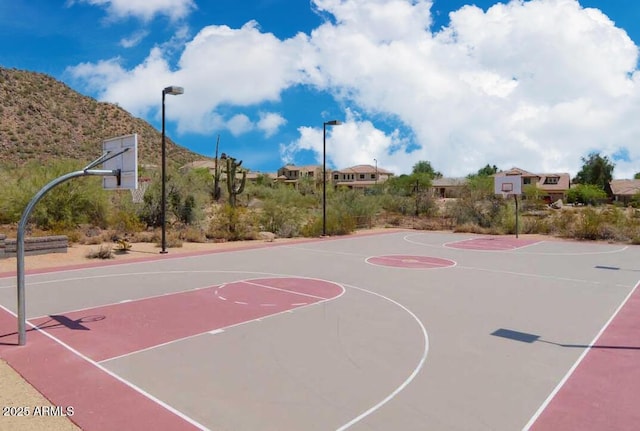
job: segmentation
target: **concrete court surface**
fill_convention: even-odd
[[[333,238],[184,257],[168,255],[137,262],[27,275],[27,311],[30,327],[27,346],[17,346],[15,277],[0,278],[0,355],[57,406],[74,406],[73,421],[86,430],[138,429],[285,430],[607,430],[636,429],[640,414],[638,355],[640,344],[640,299],[634,289],[640,277],[640,250],[638,246],[408,231],[365,236]]]

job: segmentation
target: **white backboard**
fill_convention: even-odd
[[[509,195],[522,195],[522,179],[521,175],[508,175],[504,176],[494,176],[494,194],[500,194],[504,196]]]
[[[115,170],[120,169],[121,173],[120,178],[120,185],[116,176],[107,176],[103,177],[103,188],[108,190],[129,189],[137,189],[138,183],[138,173],[137,134],[123,136],[114,138],[103,141],[103,154],[116,154],[123,151],[123,153],[103,163],[103,169],[108,170]]]

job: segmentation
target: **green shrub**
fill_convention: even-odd
[[[567,202],[576,204],[574,203],[589,205],[600,205],[607,199],[607,195],[605,191],[598,186],[590,184],[580,184],[570,188],[567,192]]]

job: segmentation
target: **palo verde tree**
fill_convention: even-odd
[[[604,190],[613,177],[613,172],[615,165],[607,156],[602,157],[599,153],[593,152],[586,157],[581,158],[583,165],[581,169],[573,180],[574,183],[595,185]]]

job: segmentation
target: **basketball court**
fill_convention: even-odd
[[[157,255],[125,263],[26,273],[27,345],[18,346],[15,273],[0,275],[0,355],[57,406],[74,406],[73,421],[86,430],[140,429],[187,430],[389,430],[632,430],[640,420],[640,402],[635,394],[640,383],[637,356],[640,345],[640,298],[635,288],[640,278],[640,248],[635,246],[413,231],[396,231],[370,235],[318,239],[297,243],[257,243],[255,247],[215,253]]]

